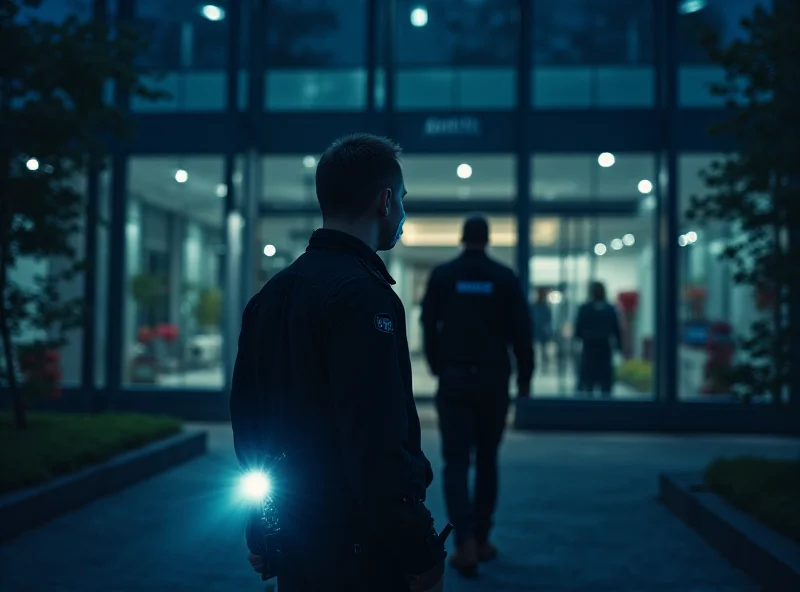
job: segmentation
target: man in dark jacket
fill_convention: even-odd
[[[465,576],[476,575],[478,561],[492,559],[498,551],[488,540],[497,496],[497,454],[506,422],[509,400],[510,359],[508,354],[509,344],[513,347],[517,363],[518,396],[528,397],[534,365],[529,308],[519,282],[512,270],[489,258],[486,253],[489,237],[488,223],[483,217],[472,217],[465,222],[463,230],[463,253],[457,258],[433,269],[423,303],[422,317],[425,353],[431,370],[440,380],[436,400],[445,463],[444,488],[449,517],[455,528],[457,550],[450,563]],[[470,500],[467,481],[471,454],[475,449],[476,469],[474,505]]]
[[[433,473],[421,447],[420,425],[413,397],[404,308],[391,286],[395,283],[375,251],[392,249],[400,238],[405,217],[403,201],[406,192],[399,160],[400,148],[389,140],[368,135],[354,135],[335,141],[321,157],[316,173],[316,190],[323,217],[323,228],[314,232],[305,253],[266,284],[245,308],[234,371],[230,404],[236,454],[244,470],[258,466],[264,456],[286,454],[280,476],[283,558],[277,572],[280,592],[333,590],[362,591],[441,590],[445,546],[434,531],[433,518],[423,502]],[[253,567],[261,574],[267,569],[258,555],[250,554]]]

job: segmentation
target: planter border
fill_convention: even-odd
[[[722,497],[709,491],[700,473],[661,474],[659,478],[659,496],[662,503],[686,524],[705,538],[707,542],[754,581],[769,590],[781,591],[800,590],[800,546],[727,503]]]
[[[185,432],[156,441],[138,449],[122,453],[101,464],[91,466],[75,473],[54,479],[41,485],[0,496],[0,543],[6,541],[98,499],[134,485],[150,477],[204,454],[207,450],[207,432]]]

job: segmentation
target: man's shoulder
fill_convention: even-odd
[[[328,304],[333,301],[344,303],[358,301],[363,301],[364,297],[381,299],[390,297],[394,293],[389,283],[378,270],[370,266],[366,261],[348,254],[332,252],[322,252],[308,251],[281,273],[293,274],[314,285],[317,295]]]
[[[494,276],[499,281],[507,283],[514,283],[518,280],[515,271],[509,266],[501,262],[489,257],[487,259],[489,268]]]

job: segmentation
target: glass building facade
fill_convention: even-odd
[[[739,32],[739,19],[754,8],[756,0],[253,0],[206,3],[192,0],[97,0],[83,9],[94,17],[135,24],[151,41],[141,64],[154,74],[150,83],[170,96],[150,103],[109,91],[109,98],[136,120],[136,138],[115,147],[110,168],[87,179],[87,221],[82,242],[91,264],[81,289],[95,312],[64,352],[66,378],[77,396],[92,395],[119,407],[173,412],[189,417],[223,418],[242,307],[266,280],[301,254],[311,233],[320,223],[313,187],[317,157],[336,136],[358,130],[391,136],[403,146],[408,218],[401,246],[384,255],[406,308],[417,396],[433,395],[436,387],[420,352],[419,305],[431,267],[457,254],[462,217],[477,210],[490,216],[492,255],[514,268],[532,301],[544,297],[552,313],[553,339],[540,353],[531,398],[517,414],[520,427],[777,430],[784,424],[759,406],[744,406],[727,392],[717,392],[707,373],[709,328],[725,321],[741,334],[759,312],[753,293],[733,284],[730,271],[714,259],[729,228],[690,226],[684,213],[691,197],[704,191],[698,172],[731,146],[707,134],[707,126],[724,115],[724,106],[708,89],[722,74],[698,46],[696,28],[711,23],[731,39]],[[577,344],[572,335],[577,310],[594,280],[603,281],[622,318],[625,355],[611,399],[590,401],[576,395]]]

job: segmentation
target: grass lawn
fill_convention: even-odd
[[[182,428],[180,421],[170,418],[133,414],[100,414],[96,415],[28,413],[28,430],[16,431],[11,413],[0,413],[0,494],[42,483],[54,477],[71,473],[87,466],[105,461],[122,452],[138,448],[146,444],[180,432]]]
[[[721,459],[713,462],[706,470],[705,477],[708,486],[734,506],[749,514],[767,526],[800,544],[800,472],[800,460],[771,460],[760,458],[738,458],[734,459]]]

